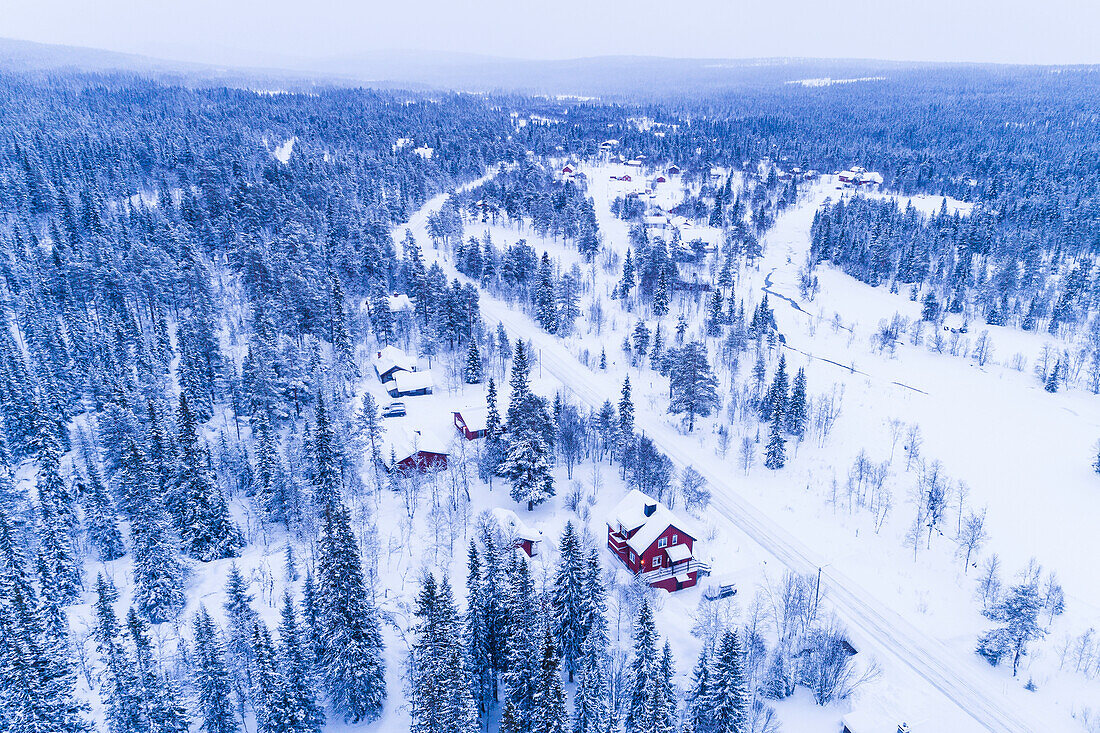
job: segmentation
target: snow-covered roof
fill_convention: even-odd
[[[644,221],[647,226],[664,226],[669,222],[665,216],[650,215],[645,217]]]
[[[669,558],[670,562],[675,563],[681,562],[690,559],[692,556],[692,552],[688,549],[686,544],[677,544],[666,547],[666,552]]]
[[[631,160],[626,162],[627,167],[628,166],[635,167],[640,167],[643,163],[639,160]]]
[[[468,408],[456,411],[461,417],[466,426],[466,429],[472,432],[483,431],[487,429],[488,407],[476,407]]]
[[[528,527],[519,517],[515,512],[509,509],[497,507],[492,510],[492,514],[503,531],[518,539],[524,540],[532,542],[537,542],[542,540],[542,532]]]
[[[392,456],[397,463],[420,452],[436,453],[444,455],[448,454],[446,443],[432,432],[411,430],[399,428],[391,429],[387,427],[382,439],[382,444],[379,449],[379,455],[387,464]]]
[[[613,528],[621,527],[628,532],[636,532],[627,542],[628,546],[638,554],[644,552],[670,524],[694,539],[695,533],[694,528],[675,515],[660,502],[635,489],[628,493],[612,511],[606,522]],[[652,508],[650,515],[645,514],[647,506]]]
[[[430,371],[401,371],[395,374],[395,379],[397,390],[402,393],[432,388],[433,383]]]
[[[861,174],[860,178],[861,182],[880,184],[883,182],[883,177],[880,173],[874,172],[867,172]]]
[[[413,309],[413,303],[407,294],[402,293],[393,295],[388,297],[389,312],[394,313],[408,311]]]
[[[855,179],[858,175],[855,171],[851,170],[845,170],[838,173],[838,178],[844,178]]]
[[[375,359],[373,361],[377,373],[381,375],[395,368],[410,371],[415,368],[415,363],[413,359],[398,348],[391,346],[387,346],[376,353]]]

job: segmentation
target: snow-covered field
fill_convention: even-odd
[[[757,509],[762,517],[808,551],[797,561],[822,567],[822,583],[836,595],[858,595],[860,606],[838,601],[854,636],[876,650],[886,674],[863,690],[856,705],[903,713],[922,730],[982,730],[962,708],[989,706],[992,719],[1004,717],[1006,729],[1030,729],[1042,720],[1048,730],[1071,728],[1070,714],[1081,714],[1080,700],[1088,700],[1082,679],[1058,671],[1060,641],[1095,624],[1100,599],[1086,557],[1100,556],[1095,532],[1090,532],[1100,500],[1088,459],[1100,425],[1100,400],[1079,391],[1046,394],[1029,369],[1050,336],[989,326],[995,356],[982,367],[967,357],[935,353],[904,338],[892,352],[879,352],[872,339],[880,321],[898,314],[915,321],[921,306],[906,296],[865,285],[827,267],[819,269],[820,291],[812,302],[801,301],[796,278],[806,256],[813,213],[827,199],[847,194],[827,177],[810,191],[799,206],[783,214],[767,236],[764,259],[738,276],[737,293],[750,309],[764,288],[799,303],[800,309],[776,296],[770,299],[786,343],[789,370],[806,365],[812,393],[843,389],[843,406],[837,427],[823,446],[804,442],[787,468],[776,473],[757,466],[741,477],[733,451],[717,456],[714,419],[688,437],[664,410],[667,381],[648,369],[627,367],[617,346],[638,317],[607,297],[619,273],[592,269],[597,282],[585,299],[600,297],[609,319],[602,333],[580,331],[563,342],[541,333],[532,322],[483,295],[482,314],[532,338],[550,370],[584,403],[614,397],[624,375],[632,376],[641,429],[662,438],[661,449],[719,479],[711,484]],[[1023,664],[1019,680],[1012,680],[1003,669],[991,669],[972,652],[977,634],[989,626],[974,599],[976,567],[964,571],[949,531],[919,544],[917,554],[902,543],[913,517],[908,493],[917,482],[916,468],[906,471],[906,431],[919,425],[924,459],[939,462],[954,488],[966,484],[965,509],[987,509],[988,546],[983,554],[998,553],[1008,581],[1033,558],[1057,574],[1067,591],[1067,614],[1055,620],[1050,635]],[[585,167],[606,247],[625,254],[627,225],[609,214],[613,198],[646,188],[636,169],[614,166]],[[863,449],[872,461],[892,460],[887,482],[894,506],[877,532],[873,515],[850,507],[844,488],[850,466]],[[790,560],[753,546],[736,528],[745,518],[721,515],[720,495],[711,519],[736,550],[724,560],[733,567]],[[522,237],[568,266],[580,258],[562,242],[544,241],[525,230],[498,226],[489,228],[497,247]],[[885,610],[885,629],[897,624],[897,644],[882,644],[876,629],[859,627],[870,619]],[[608,352],[609,372],[593,373],[574,358],[586,351],[597,356],[602,345]],[[658,183],[655,201],[667,209],[680,200],[680,182]],[[664,318],[667,335],[679,308],[696,328],[702,316],[695,303],[674,301],[672,314]],[[926,214],[940,209],[940,197],[916,197],[909,201]],[[1018,352],[1029,365],[1020,373],[1008,364]],[[692,234],[715,242],[719,232],[702,227]],[[934,664],[914,670],[912,657],[936,658]],[[1031,678],[1041,693],[1025,693],[1021,684]],[[969,205],[948,200],[948,209],[968,213]],[[987,701],[967,700],[972,684]],[[902,423],[900,437],[892,436],[890,421]],[[636,179],[629,183],[610,179],[628,172]],[[480,234],[483,224],[471,224],[468,233]],[[971,329],[971,340],[985,327]]]
[[[498,249],[521,238],[557,259],[563,270],[578,264],[587,284],[575,333],[563,339],[543,333],[527,316],[483,291],[480,308],[488,328],[502,321],[511,336],[533,341],[532,387],[545,397],[560,389],[586,406],[617,399],[624,376],[631,377],[639,428],[679,465],[691,464],[707,478],[715,495],[710,510],[696,520],[704,528],[697,553],[740,587],[732,609],[743,613],[757,589],[778,580],[786,568],[819,576],[825,604],[845,622],[865,664],[875,663],[883,673],[861,687],[854,699],[819,709],[804,691],[776,706],[788,733],[838,731],[841,717],[854,707],[911,723],[913,733],[995,730],[1080,730],[1071,719],[1089,698],[1100,702],[1097,686],[1059,668],[1061,641],[1100,622],[1100,592],[1090,558],[1100,557],[1100,488],[1089,466],[1093,443],[1100,434],[1100,398],[1074,389],[1048,395],[1029,368],[1052,336],[988,326],[994,357],[982,367],[969,357],[935,353],[904,334],[891,350],[880,350],[874,337],[882,319],[919,319],[920,303],[821,267],[817,297],[808,302],[799,294],[798,275],[807,255],[812,217],[825,200],[846,194],[828,177],[807,190],[801,203],[781,215],[764,240],[764,257],[737,274],[736,294],[750,310],[768,288],[790,373],[804,365],[812,394],[843,393],[839,422],[823,444],[811,439],[788,448],[793,458],[782,471],[741,467],[736,448],[745,429],[735,422],[727,452],[720,452],[717,429],[728,420],[724,409],[689,433],[667,412],[668,380],[650,369],[629,364],[619,346],[639,318],[656,319],[609,297],[620,270],[586,265],[571,244],[545,238],[517,225],[467,222],[466,236],[489,234]],[[466,552],[480,513],[498,506],[514,509],[546,538],[532,574],[537,580],[552,577],[557,539],[567,519],[580,523],[593,542],[604,545],[606,514],[627,491],[615,465],[582,463],[567,480],[563,466],[555,468],[557,496],[528,514],[513,502],[499,479],[489,488],[471,465],[475,445],[457,437],[451,411],[484,404],[485,386],[461,384],[458,365],[435,359],[430,365],[436,384],[434,395],[404,398],[409,415],[387,421],[387,429],[424,431],[449,445],[453,464],[470,458],[471,466],[426,481],[414,495],[384,491],[350,498],[355,526],[378,528],[360,539],[384,617],[389,697],[383,718],[367,727],[330,722],[328,730],[406,731],[410,723],[402,677],[417,583],[424,570],[447,572],[456,587],[464,582]],[[1010,670],[990,668],[972,652],[977,634],[989,626],[973,596],[979,567],[963,568],[950,532],[922,539],[915,550],[903,542],[913,518],[909,493],[917,482],[916,466],[907,471],[908,428],[919,425],[925,461],[939,461],[955,492],[948,500],[947,526],[954,526],[959,484],[966,483],[965,507],[986,510],[990,540],[980,555],[999,554],[1008,579],[1033,557],[1058,576],[1067,591],[1067,609],[1012,680]],[[606,249],[620,256],[628,249],[628,224],[610,214],[611,201],[631,191],[668,210],[683,197],[683,181],[675,175],[647,198],[643,172],[623,165],[584,165]],[[301,587],[283,571],[287,538],[281,530],[261,530],[254,517],[238,513],[251,543],[239,561],[262,618],[274,626],[283,589]],[[690,632],[704,585],[661,597],[657,629],[673,643],[680,688],[685,688],[701,642]],[[853,504],[846,488],[850,466],[862,450],[872,462],[891,461],[885,484],[893,507],[882,521]],[[220,612],[228,561],[217,561],[191,580],[187,620],[201,603]],[[398,242],[410,228],[427,257],[457,276],[446,251],[431,247],[426,217],[445,201],[439,195],[393,233]],[[661,327],[667,338],[682,313],[692,335],[701,329],[703,307],[691,296],[677,295]],[[623,582],[610,592],[612,636],[629,633],[629,617],[617,624],[615,610],[630,591],[625,570],[605,551],[603,565]],[[460,480],[471,494],[470,511],[463,516],[447,516],[441,497]],[[74,637],[95,650],[88,636],[91,594],[70,612]],[[129,558],[87,568],[111,574],[128,604]],[[360,389],[383,403],[390,401],[364,360]],[[691,225],[682,237],[720,243],[719,230]],[[598,331],[588,320],[589,307],[598,298],[607,318]],[[941,199],[920,196],[911,202],[925,213],[939,209]],[[167,644],[190,633],[187,625],[161,629]],[[310,553],[308,544],[292,543],[301,571]],[[576,512],[566,508],[566,496],[577,489],[584,498]],[[285,162],[294,146],[291,137],[274,154]],[[602,348],[608,356],[607,372],[594,368]],[[1017,353],[1027,362],[1022,372],[1010,366]],[[950,200],[947,207],[967,213],[968,205]],[[1028,678],[1039,688],[1033,695],[1022,688]],[[696,274],[709,280],[709,266],[701,265]],[[734,377],[722,372],[723,393]],[[611,180],[628,172],[635,181]],[[970,340],[986,327],[971,327]],[[364,464],[364,483],[374,482]]]

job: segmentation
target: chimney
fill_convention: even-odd
[[[645,504],[643,509],[645,517],[651,517],[656,510],[657,504]]]

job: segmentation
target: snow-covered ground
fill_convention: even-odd
[[[813,393],[843,388],[843,415],[824,447],[803,443],[786,469],[774,473],[757,466],[742,478],[732,449],[725,457],[715,454],[714,419],[686,437],[675,420],[664,412],[667,381],[650,371],[627,366],[617,346],[639,316],[606,297],[619,273],[592,268],[596,283],[585,299],[600,297],[609,319],[598,335],[581,321],[578,333],[562,341],[540,332],[527,318],[483,294],[483,316],[533,339],[544,366],[582,401],[595,405],[616,395],[623,376],[632,376],[640,426],[675,460],[692,463],[713,481],[718,530],[740,538],[733,565],[750,542],[736,530],[749,522],[743,511],[755,510],[753,538],[778,533],[791,543],[766,542],[763,558],[807,572],[822,567],[822,580],[854,635],[876,650],[886,674],[863,690],[858,705],[889,708],[924,724],[914,730],[980,730],[994,722],[1006,730],[1071,729],[1070,715],[1081,711],[1084,681],[1058,671],[1057,639],[1095,624],[1099,600],[1090,565],[1079,559],[1098,555],[1096,534],[1089,531],[1100,501],[1088,463],[1100,416],[1100,400],[1076,390],[1049,396],[1025,368],[1023,374],[1006,365],[1012,355],[1023,354],[1029,366],[1050,337],[990,326],[995,358],[982,367],[966,357],[938,354],[904,340],[893,352],[879,353],[871,340],[882,318],[919,316],[919,302],[862,284],[828,267],[819,269],[820,291],[813,302],[801,302],[796,283],[808,246],[812,215],[826,199],[848,194],[829,177],[814,186],[800,205],[783,214],[766,239],[765,255],[755,268],[739,273],[737,293],[750,309],[763,287],[796,303],[770,298],[787,346],[788,369],[806,366]],[[905,434],[893,441],[889,421],[920,426],[925,459],[940,461],[953,486],[966,482],[966,508],[988,508],[989,551],[1000,554],[1007,581],[1033,557],[1058,574],[1067,591],[1067,614],[1055,620],[1051,634],[1024,662],[1019,680],[988,666],[972,653],[976,635],[989,626],[973,599],[976,569],[966,571],[954,556],[953,531],[921,544],[916,558],[902,542],[912,518],[908,492],[917,482],[915,470],[905,471]],[[849,508],[847,499],[833,492],[833,478],[843,487],[850,466],[862,449],[877,463],[893,457],[888,483],[894,508],[877,532],[871,514]],[[646,189],[637,167],[584,166],[607,248],[625,253],[627,224],[611,216],[608,205],[617,196]],[[490,230],[497,247],[521,237],[567,264],[580,260],[569,245],[537,238],[528,230],[496,226]],[[575,357],[606,347],[610,365],[607,373],[593,373]],[[679,201],[682,187],[676,177],[657,187],[657,202],[667,209]],[[696,304],[680,301],[663,321],[667,336],[679,308],[697,328],[701,316]],[[941,206],[939,197],[914,197],[911,203],[928,214]],[[969,205],[948,200],[948,209],[968,213]],[[715,242],[719,232],[702,227],[697,233]],[[1022,683],[1031,678],[1040,694],[1023,692]],[[467,233],[480,235],[483,224],[471,224]],[[626,173],[635,179],[629,183],[610,179]]]

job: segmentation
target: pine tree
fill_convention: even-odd
[[[716,733],[750,733],[750,723],[748,711],[750,703],[745,659],[745,655],[736,630],[727,630],[724,635],[716,652],[711,674],[712,680],[710,702]]]
[[[804,436],[808,417],[807,410],[807,391],[805,369],[800,367],[796,375],[792,388],[789,402],[787,408],[785,418],[787,432],[799,439]]]
[[[464,380],[466,384],[479,384],[482,380],[482,362],[476,339],[471,339],[467,354],[464,376]]]
[[[340,454],[323,395],[319,393],[315,413],[315,427],[312,444],[315,464],[314,482],[317,508],[323,512],[342,502],[342,476],[340,468]]]
[[[553,269],[548,253],[544,251],[541,261],[538,274],[538,281],[535,294],[536,318],[543,329],[550,333],[556,333],[558,325]]]
[[[411,656],[412,666],[411,732],[416,733],[445,733],[470,730],[476,725],[476,710],[467,682],[460,625],[454,606],[448,581],[444,578],[438,586],[430,573],[425,575],[415,614],[417,618],[416,637]]]
[[[653,706],[652,689],[659,684],[658,678],[657,633],[652,612],[648,600],[644,599],[635,624],[633,636],[633,655],[629,670],[629,695],[625,729],[630,733],[648,733],[656,730],[658,713]]]
[[[126,551],[116,518],[115,509],[100,477],[99,472],[93,461],[85,459],[84,467],[87,483],[84,495],[85,521],[88,537],[94,546],[101,561],[108,562],[122,557]]]
[[[107,723],[111,733],[141,733],[150,729],[151,723],[147,717],[139,681],[134,664],[123,643],[120,626],[112,604],[112,599],[117,598],[117,592],[112,592],[103,577],[99,575],[96,588],[95,619],[94,635],[104,667],[104,674],[100,692],[107,714]]]
[[[479,720],[484,720],[489,710],[493,697],[493,681],[494,675],[491,642],[486,611],[486,599],[484,595],[485,582],[482,577],[480,558],[475,541],[471,540],[468,553],[467,584],[467,609],[464,622],[464,633],[467,657],[467,673],[470,681],[472,697],[478,713]]]
[[[770,433],[768,442],[765,451],[765,466],[772,470],[777,470],[783,468],[786,462],[785,441],[780,428],[780,419],[777,413],[773,415],[770,426]]]
[[[510,494],[513,500],[519,503],[526,503],[529,512],[537,505],[554,495],[553,476],[551,472],[550,450],[543,437],[529,427],[517,433],[510,433],[503,459],[499,470],[502,477],[509,481],[511,487]]]
[[[685,728],[693,733],[714,733],[716,726],[712,695],[712,683],[710,673],[711,662],[709,650],[704,643],[692,675],[691,685],[687,697],[686,723]]]
[[[204,562],[237,556],[244,542],[240,531],[231,517],[225,497],[209,469],[209,455],[198,435],[196,418],[190,409],[186,395],[181,393],[177,415],[177,443],[179,451],[173,491],[183,512],[175,518],[186,555]]]
[[[573,733],[606,733],[610,727],[611,710],[608,683],[607,655],[608,641],[600,628],[594,627],[589,633],[582,647],[581,659],[577,691],[574,698]]]
[[[533,703],[534,714],[531,727],[532,733],[566,733],[569,729],[565,694],[560,673],[561,661],[554,643],[553,635],[548,628],[544,635],[542,647],[542,658]]]
[[[581,659],[581,647],[586,637],[590,602],[587,596],[589,588],[585,582],[588,568],[572,521],[567,521],[559,545],[559,557],[551,593],[553,632],[571,684]]]
[[[278,671],[273,642],[266,625],[261,621],[252,625],[250,645],[250,656],[254,661],[254,673],[251,680],[250,697],[255,712],[257,731],[261,733],[274,733],[280,729],[281,718],[285,715],[284,698]]]
[[[283,733],[319,733],[324,726],[325,716],[316,699],[316,684],[308,657],[298,625],[297,616],[290,593],[284,593],[279,630],[279,642],[277,658],[281,675],[281,684],[285,701],[282,728]]]
[[[689,432],[693,431],[696,416],[706,416],[719,407],[720,401],[717,390],[718,386],[717,379],[711,370],[705,346],[696,340],[687,344],[677,352],[670,375],[670,390],[672,394],[668,411],[675,414],[685,414]]]
[[[1045,389],[1048,393],[1055,393],[1058,391],[1059,387],[1062,368],[1062,361],[1059,359],[1051,370],[1047,377],[1044,385]]]
[[[169,678],[162,678],[156,669],[152,654],[152,647],[148,634],[148,626],[132,606],[127,615],[127,629],[134,646],[135,670],[138,676],[143,714],[148,721],[150,733],[186,733],[189,729],[189,722],[186,710],[180,701],[181,696],[173,680]]]
[[[194,621],[194,645],[195,665],[192,682],[198,698],[198,710],[201,722],[200,729],[205,733],[237,733],[239,727],[232,708],[229,673],[224,660],[223,650],[216,626],[204,607],[200,607]]]
[[[131,539],[133,547],[134,601],[139,612],[153,624],[176,618],[187,602],[183,587],[187,569],[181,563],[173,547],[174,537],[159,500],[156,496],[150,493],[138,509],[136,520],[131,526]],[[135,471],[133,475],[137,481],[144,481],[144,471]]]
[[[332,708],[348,722],[368,722],[378,718],[386,695],[382,640],[376,611],[368,595],[359,553],[346,507],[337,502],[326,509],[318,562],[320,611],[319,625],[323,648],[321,664],[326,688]]]
[[[635,284],[635,267],[633,259],[632,251],[628,248],[623,265],[622,276],[618,286],[619,297],[625,301],[628,297]]]

